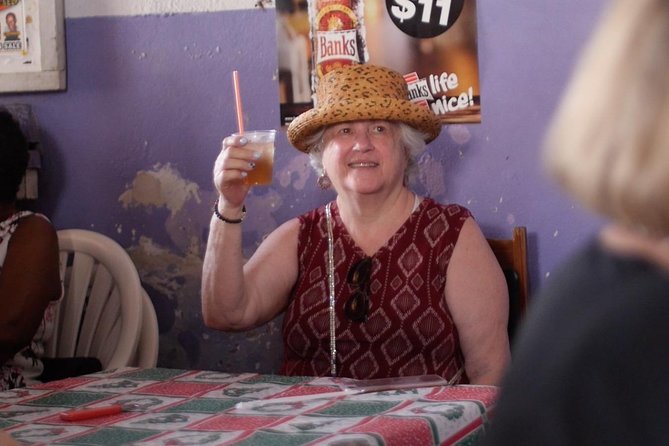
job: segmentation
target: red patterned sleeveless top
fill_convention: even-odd
[[[344,316],[344,305],[357,288],[346,281],[349,268],[367,256],[354,242],[341,221],[335,201],[331,204],[334,245],[336,362],[338,376],[360,379],[436,374],[451,379],[464,365],[458,334],[444,297],[447,268],[462,226],[471,213],[459,205],[442,205],[429,198],[424,198],[418,207],[385,245],[372,256],[372,271],[369,286],[369,308],[367,321],[352,322]],[[298,246],[299,275],[283,320],[284,361],[281,367],[281,374],[296,376],[325,376],[330,374],[330,340],[327,262],[328,248],[325,209],[324,205],[299,217],[300,227]],[[458,382],[468,383],[464,374]]]

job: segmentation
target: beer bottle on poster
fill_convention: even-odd
[[[364,0],[309,0],[309,15],[312,40],[312,92],[315,92],[319,79],[332,70],[342,66],[367,62],[368,56],[365,40],[364,15]]]

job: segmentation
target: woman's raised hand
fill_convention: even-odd
[[[242,135],[232,135],[225,138],[222,142],[222,149],[215,162],[213,174],[214,180],[214,184],[222,200],[230,207],[240,208],[243,204],[245,198],[249,190],[250,186],[244,183],[244,178],[249,174],[247,173],[255,168],[255,162],[261,154],[244,148],[248,140]]]

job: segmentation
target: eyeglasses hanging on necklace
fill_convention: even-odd
[[[367,320],[369,309],[369,288],[372,269],[372,259],[369,257],[365,257],[353,265],[350,269],[347,275],[347,283],[351,286],[356,288],[345,304],[344,311],[346,318],[354,322],[363,322]]]

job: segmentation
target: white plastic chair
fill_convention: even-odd
[[[142,323],[139,341],[131,365],[146,368],[156,367],[158,358],[159,348],[159,328],[155,309],[150,298],[144,289],[142,291]]]
[[[104,369],[117,368],[130,365],[137,348],[142,320],[143,291],[137,270],[132,260],[123,248],[109,237],[92,231],[79,229],[58,230],[61,276],[64,286],[65,294],[57,313],[57,325],[54,336],[46,347],[46,357],[59,357],[90,356],[100,359]]]

